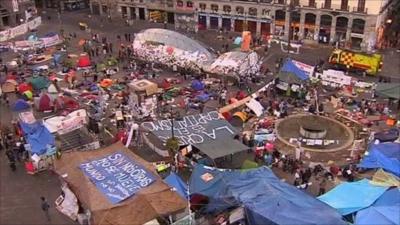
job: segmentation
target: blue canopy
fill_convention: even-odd
[[[387,171],[392,173],[397,176],[400,176],[400,143],[381,143],[379,144],[372,144],[369,146],[368,153],[362,160],[358,166],[361,168],[381,168]]]
[[[19,112],[30,109],[30,106],[28,102],[22,99],[18,99],[15,103],[13,107],[13,111],[15,112]]]
[[[203,82],[202,84],[202,82],[198,80],[194,80],[191,85],[191,86],[194,90],[199,91],[204,90],[205,86]]]
[[[200,194],[209,197],[210,201],[208,209],[221,210],[232,207],[244,206],[249,224],[288,224],[292,225],[297,224],[345,224],[340,215],[332,208],[320,201],[312,197],[293,186],[279,180],[268,167],[263,167],[246,171],[236,170],[221,170],[197,164],[195,167],[190,180],[190,194]]]
[[[31,152],[34,154],[41,155],[45,154],[48,148],[48,145],[53,146],[55,145],[55,138],[43,124],[38,122],[31,124],[20,122],[21,129],[22,129],[25,135],[27,143],[30,144],[31,148]]]
[[[286,72],[287,72],[291,73],[295,75],[302,80],[306,80],[309,79],[308,75],[302,70],[297,67],[292,61],[293,60],[288,59],[284,64],[281,70],[281,71]]]
[[[167,176],[164,180],[169,186],[174,187],[177,193],[181,196],[186,199],[188,199],[187,186],[188,186],[179,176],[172,172],[171,172],[169,176]]]
[[[355,182],[344,182],[340,184],[328,192],[323,195],[318,197],[318,199],[326,203],[334,208],[338,210],[341,215],[347,215],[353,213],[370,206],[375,201],[389,188],[387,187],[375,186],[371,184],[369,180],[365,179]]]
[[[359,211],[356,216],[355,223],[357,225],[377,225],[375,224],[384,225],[400,225],[400,192],[398,188],[392,188],[384,193],[376,202],[369,207],[365,209]]]

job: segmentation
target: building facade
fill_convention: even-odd
[[[0,1],[0,30],[4,30],[11,27],[14,27],[18,25],[26,22],[30,19],[36,16],[37,12],[36,11],[35,4],[33,0],[4,0]]]
[[[308,39],[328,44],[332,43],[365,49],[376,44],[377,28],[383,23],[385,16],[382,10],[388,0],[247,0],[126,0],[92,0],[90,6],[93,14],[111,14],[113,7],[116,14],[128,19],[154,20],[160,22],[174,23],[180,25],[186,23],[187,30],[191,27],[197,29],[219,29],[238,32],[248,30],[257,35],[268,35],[279,36],[285,39],[301,40]]]
[[[63,10],[71,11],[81,9],[88,8],[89,4],[89,0],[35,0],[36,6],[39,8],[52,8],[56,9]]]

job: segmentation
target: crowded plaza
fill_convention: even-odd
[[[29,219],[22,223],[9,207],[13,205],[4,192],[30,192],[25,200],[36,204],[34,224],[152,225],[161,224],[229,224],[235,225],[272,224],[400,224],[400,82],[380,75],[381,67],[396,66],[382,64],[382,55],[357,53],[344,48],[327,48],[329,58],[317,58],[314,64],[301,60],[301,51],[308,48],[302,43],[287,43],[273,36],[258,36],[248,31],[232,34],[219,30],[210,37],[223,48],[214,49],[206,42],[195,39],[193,34],[161,26],[151,26],[136,32],[104,32],[83,22],[73,24],[73,30],[59,25],[56,19],[44,14],[7,33],[1,33],[0,84],[0,139],[2,198],[0,224],[29,224]],[[272,63],[265,58],[279,50],[279,56]],[[349,64],[343,59],[350,55],[355,58]],[[355,65],[368,63],[361,72]]]

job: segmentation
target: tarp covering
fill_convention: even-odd
[[[281,71],[286,72],[292,73],[292,74],[296,75],[299,79],[303,80],[307,80],[309,78],[305,72],[300,69],[289,59],[284,63],[284,64],[281,70]]]
[[[199,80],[193,80],[191,86],[195,91],[200,91],[204,89],[205,87],[204,83],[203,83]]]
[[[204,195],[210,198],[209,209],[223,209],[227,207],[244,206],[246,210],[247,218],[249,224],[288,224],[292,225],[297,224],[337,224],[335,225],[345,224],[340,215],[332,208],[320,201],[299,190],[293,186],[279,180],[268,167],[263,167],[246,171],[234,170],[222,170],[215,168],[211,168],[198,164],[194,168],[191,178],[189,189],[191,194],[199,194]]]
[[[236,129],[225,120],[219,117],[218,112],[214,111],[195,115],[186,116],[179,120],[174,120],[174,136],[178,139],[180,146],[191,144],[211,158],[214,159],[239,152],[247,149],[248,148],[241,143],[233,138],[237,133]],[[171,126],[172,128],[171,120],[162,120],[151,122],[146,122],[142,123],[142,127],[153,133],[156,136],[165,143],[171,136]]]
[[[173,187],[178,194],[185,199],[188,199],[188,185],[176,174],[172,172],[171,172],[169,176],[167,176],[164,180],[169,186]]]
[[[375,201],[389,188],[387,187],[375,186],[371,184],[369,180],[365,179],[355,182],[344,182],[340,184],[328,192],[323,195],[318,197],[318,199],[326,203],[334,208],[338,210],[341,215],[347,215],[353,213],[370,206]]]
[[[378,83],[376,88],[376,92],[378,96],[386,98],[389,98],[400,99],[400,83]]]
[[[21,128],[23,131],[26,138],[28,144],[30,144],[32,153],[33,153],[40,155],[45,154],[48,147],[48,145],[53,146],[54,146],[55,142],[55,138],[43,124],[38,122],[32,124],[28,124],[21,122],[20,124]]]
[[[4,93],[8,93],[15,92],[17,83],[15,80],[6,80],[5,83],[2,84],[1,89],[2,87],[2,92]]]
[[[155,83],[145,79],[140,79],[142,80],[132,81],[129,85],[129,86],[133,91],[138,92],[144,92],[147,94],[145,95],[150,95],[154,94],[158,92],[158,85]]]
[[[30,85],[31,84],[34,90],[39,90],[46,89],[48,86],[49,82],[45,77],[41,76],[35,76],[37,77],[33,77],[30,81]]]
[[[369,207],[365,209],[359,211],[356,216],[355,223],[357,225],[400,225],[400,192],[398,188],[392,188],[384,193],[376,202]]]
[[[45,93],[43,93],[40,98],[39,101],[39,111],[43,111],[41,112],[52,110],[52,108],[53,108],[51,103],[51,99],[49,95]]]
[[[165,216],[183,209],[186,207],[186,203],[177,193],[170,190],[171,188],[167,185],[156,175],[154,166],[136,155],[126,148],[121,143],[117,143],[102,149],[86,152],[74,152],[64,153],[60,160],[55,160],[55,170],[59,175],[68,174],[64,179],[77,197],[84,207],[89,209],[92,214],[92,224],[101,225],[120,225],[124,224],[137,225],[141,225],[160,216]],[[142,166],[156,177],[156,181],[150,185],[140,190],[133,196],[121,202],[117,207],[107,200],[107,199],[84,174],[78,167],[84,162],[94,160],[117,152],[121,152]]]
[[[30,107],[29,103],[22,99],[18,99],[15,103],[13,107],[13,111],[17,112],[26,110],[30,109]]]
[[[400,181],[399,177],[397,177],[390,173],[386,173],[384,170],[380,169],[373,175],[373,177],[371,183],[371,184],[379,186],[395,187],[399,187],[400,189]]]
[[[80,56],[78,60],[78,67],[87,67],[91,66],[91,62],[89,56],[87,54],[84,54],[80,55]]]
[[[372,144],[369,146],[368,153],[362,160],[358,166],[361,168],[381,168],[387,171],[392,173],[397,176],[400,176],[400,143],[381,143],[379,144]]]

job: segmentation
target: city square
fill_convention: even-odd
[[[14,0],[1,2],[0,43],[1,47],[0,92],[0,224],[282,224],[400,224],[400,50],[399,36],[400,20],[397,14],[400,4],[396,1],[329,1],[214,1],[210,0],[126,1],[59,1],[51,0],[21,1]]]

